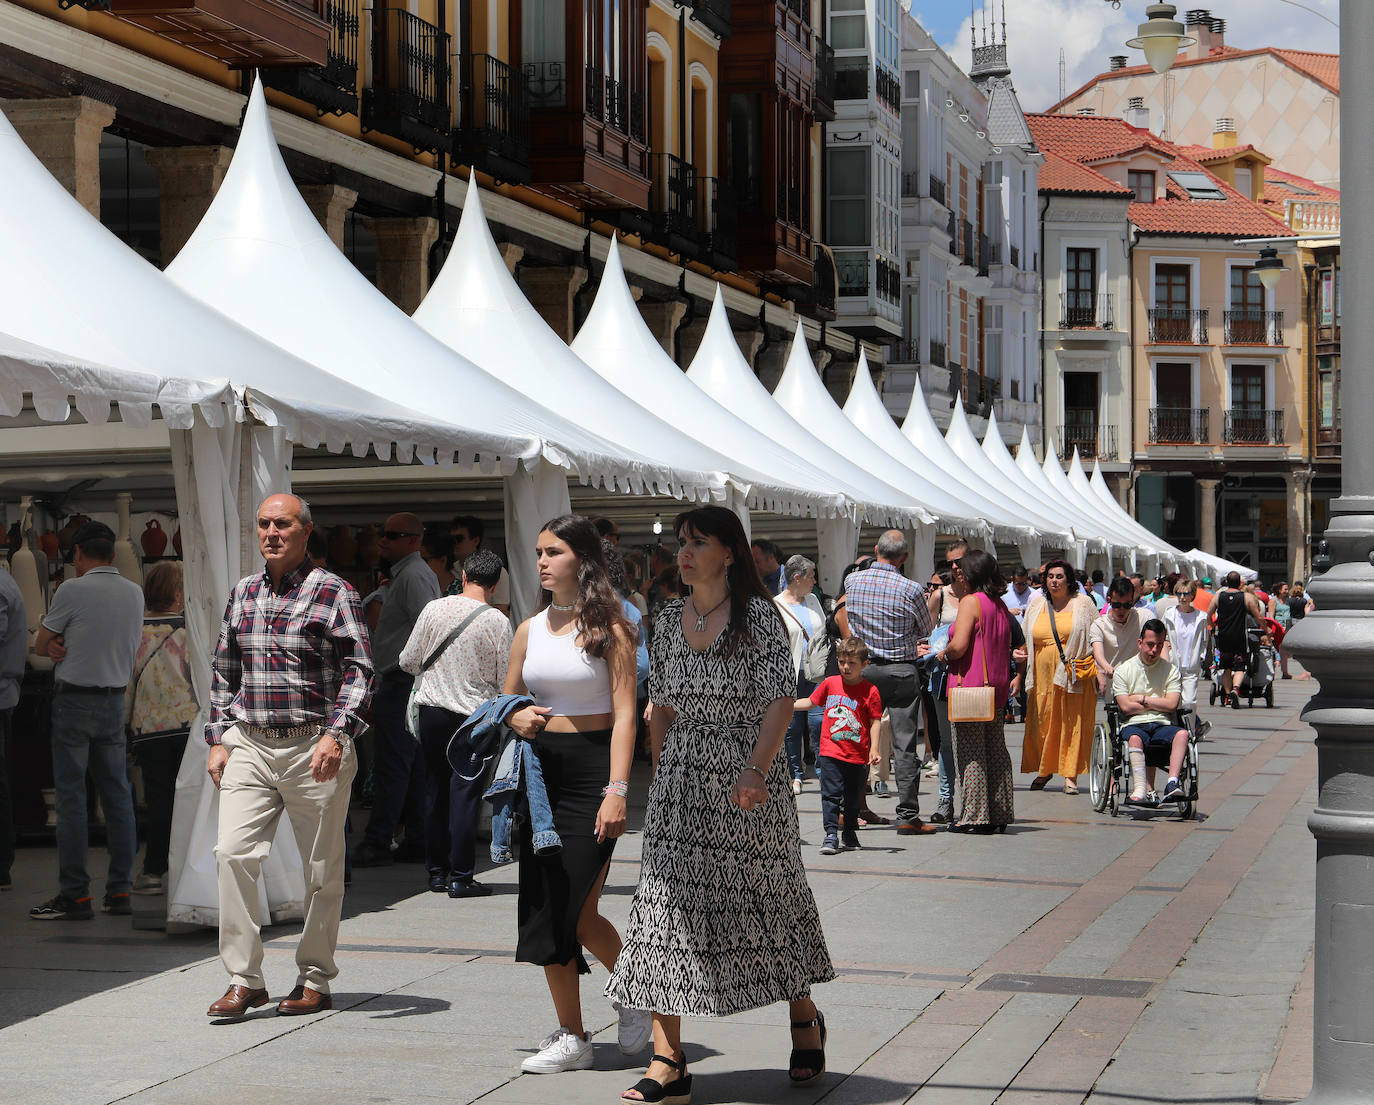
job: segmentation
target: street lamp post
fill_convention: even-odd
[[[1331,519],[1325,535],[1333,566],[1313,581],[1314,613],[1295,625],[1284,644],[1316,677],[1320,688],[1302,714],[1316,731],[1319,797],[1307,824],[1316,839],[1313,1086],[1308,1105],[1356,1105],[1374,1103],[1374,687],[1369,675],[1374,659],[1374,438],[1354,433],[1342,442],[1342,494],[1331,505]],[[1342,274],[1352,303],[1367,302],[1374,289],[1374,120],[1367,106],[1374,101],[1374,74],[1366,63],[1374,43],[1374,5],[1365,0],[1344,0],[1341,6],[1341,155],[1346,227]],[[1374,312],[1358,311],[1346,320],[1343,332],[1346,353],[1357,366],[1374,357]],[[1374,374],[1361,370],[1345,376],[1344,404],[1357,419],[1374,414]]]

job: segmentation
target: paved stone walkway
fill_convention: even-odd
[[[697,1102],[967,1105],[1134,1105],[1138,1102],[1241,1103],[1296,1100],[1310,1089],[1313,842],[1304,821],[1315,800],[1315,750],[1298,713],[1313,684],[1279,682],[1275,709],[1204,710],[1216,723],[1202,750],[1201,820],[1183,823],[1166,814],[1096,815],[1086,795],[1016,790],[1018,822],[1006,836],[898,838],[886,827],[863,830],[863,852],[820,857],[819,793],[813,780],[800,800],[806,861],[840,979],[815,993],[830,1025],[829,1073],[813,1087],[792,1089],[783,1074],[789,1048],[784,1007],[685,1026]],[[268,1008],[238,1024],[209,1024],[203,1011],[226,985],[211,933],[176,938],[132,929],[126,918],[43,925],[25,919],[27,908],[52,892],[56,859],[52,849],[26,848],[15,868],[16,890],[0,898],[0,1104],[225,1105],[244,1102],[338,1105],[426,1101],[503,1103],[612,1102],[642,1071],[621,1058],[599,968],[582,986],[598,1069],[553,1077],[520,1076],[517,1063],[553,1025],[541,971],[513,964],[515,871],[509,867],[483,875],[498,891],[490,899],[459,902],[420,891],[420,867],[358,871],[346,904],[334,1012],[310,1018],[278,1019]],[[631,833],[618,849],[604,900],[609,917],[623,922],[636,876],[639,837]],[[267,975],[275,995],[294,982],[294,931],[268,930]]]

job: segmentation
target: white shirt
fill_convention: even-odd
[[[1194,607],[1186,614],[1176,606],[1165,614],[1164,620],[1169,631],[1172,661],[1183,671],[1199,668],[1207,634],[1206,629],[1206,614]]]
[[[1032,595],[1035,589],[1031,587],[1028,583],[1024,594],[1018,594],[1014,584],[1009,584],[1003,596],[1004,603],[1011,612],[1019,616],[1023,615]]]
[[[415,699],[417,704],[441,707],[459,715],[469,715],[482,703],[502,693],[509,661],[513,632],[509,619],[497,609],[489,608],[472,621],[462,634],[416,682]],[[417,676],[424,662],[438,645],[480,605],[473,599],[462,595],[435,599],[424,607],[399,658],[399,668]]]

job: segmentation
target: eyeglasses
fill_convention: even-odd
[[[393,541],[402,540],[409,537],[417,537],[422,535],[404,531],[386,530],[382,532],[381,536],[388,540]]]
[[[962,558],[956,558],[948,560],[948,565],[950,569],[958,568],[962,571],[961,563]]]
[[[1134,604],[1130,602],[1110,602],[1109,605],[1111,609],[1118,610],[1128,610],[1133,608]]]

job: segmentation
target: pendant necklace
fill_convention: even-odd
[[[727,593],[726,597],[705,613],[701,613],[696,605],[694,595],[689,600],[693,611],[696,615],[696,619],[694,629],[695,633],[704,633],[706,629],[708,617],[727,602],[728,602],[731,596]]]

